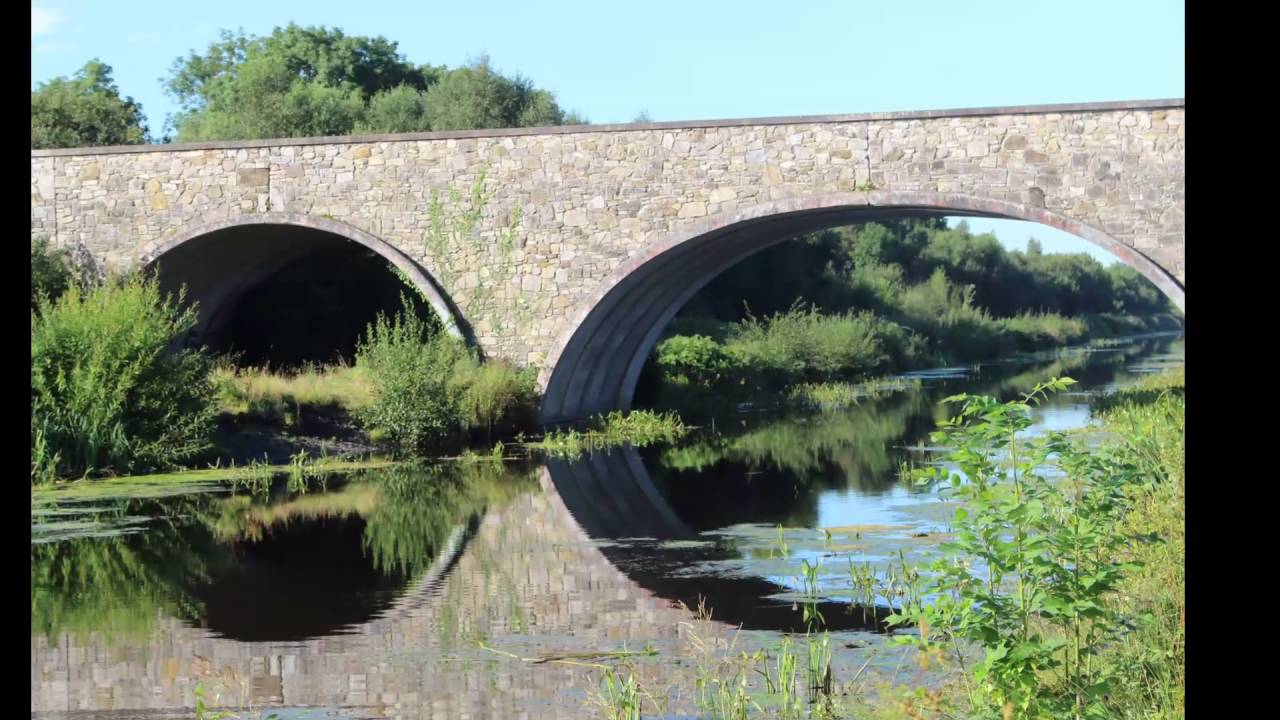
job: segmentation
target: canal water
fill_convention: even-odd
[[[1035,432],[1087,427],[1090,397],[1183,362],[1182,340],[1168,336],[1135,339],[983,364],[913,373],[852,406],[805,414],[749,412],[719,419],[677,446],[619,449],[572,461],[378,466],[341,475],[98,483],[87,490],[37,490],[32,497],[32,714],[42,718],[192,718],[197,690],[205,703],[247,718],[568,718],[599,716],[600,664],[638,650],[630,665],[645,687],[659,688],[674,717],[690,704],[695,668],[715,655],[771,646],[785,633],[803,633],[800,566],[815,565],[820,611],[832,636],[834,677],[902,672],[902,651],[887,646],[874,618],[851,604],[849,563],[886,568],[923,559],[947,533],[954,506],[934,489],[913,487],[903,470],[933,462],[929,434],[948,413],[940,399],[961,391],[1010,399],[1053,376],[1070,376],[1079,382],[1035,409]]]

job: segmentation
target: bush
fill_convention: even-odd
[[[960,360],[971,360],[991,357],[1013,349],[1002,327],[985,310],[974,303],[974,290],[972,286],[959,286],[951,282],[940,268],[932,274],[928,281],[907,288],[901,295],[901,312],[905,323],[928,338],[933,347]]]
[[[210,359],[200,351],[170,351],[173,344],[194,326],[197,317],[195,308],[180,309],[181,298],[164,298],[155,281],[135,278],[84,291],[72,284],[57,301],[41,299],[32,317],[32,428],[33,480],[111,472],[133,472],[171,466],[194,457],[208,448],[215,410],[209,377]]]
[[[750,318],[738,326],[728,344],[728,350],[738,364],[763,372],[769,383],[781,384],[796,380],[825,380],[867,373],[879,368],[889,359],[881,339],[887,323],[870,312],[824,315],[814,309],[794,309],[765,320]]]
[[[1089,324],[1080,318],[1068,318],[1055,313],[1024,313],[1013,317],[1000,320],[1000,325],[1016,342],[1019,350],[1029,351],[1073,344],[1083,341],[1089,335]]]
[[[403,310],[391,319],[380,313],[368,329],[367,337],[357,346],[356,366],[367,371],[374,387],[373,401],[354,413],[359,421],[384,435],[395,445],[404,450],[422,450],[458,429],[458,418],[455,410],[456,390],[449,386],[453,365],[466,355],[466,349],[461,342],[442,333],[433,333],[431,327],[414,313],[406,299]]]
[[[706,386],[715,384],[737,365],[723,345],[704,335],[677,335],[664,340],[656,347],[656,361],[663,374],[669,377],[678,377],[689,382]]]
[[[54,302],[74,284],[73,276],[68,264],[65,250],[51,250],[46,239],[32,239],[31,248],[31,309],[35,312],[42,297]]]
[[[357,368],[367,373],[374,389],[371,401],[353,411],[358,421],[380,434],[403,451],[424,451],[461,432],[484,429],[488,433],[501,424],[517,425],[527,422],[537,400],[532,375],[501,362],[484,363],[460,340],[439,331],[418,316],[406,298],[403,310],[392,319],[380,314],[357,349]]]

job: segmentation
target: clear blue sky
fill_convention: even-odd
[[[485,53],[499,70],[522,73],[594,123],[627,122],[644,110],[656,121],[1183,97],[1185,11],[1181,0],[1052,0],[917,0],[910,2],[842,0],[651,0],[622,3],[565,0],[431,1],[228,0],[181,4],[142,0],[122,4],[87,0],[39,0],[32,3],[32,84],[74,72],[94,56],[112,66],[121,92],[141,102],[154,132],[175,108],[159,85],[175,58],[214,42],[221,27],[262,35],[288,22],[341,28],[349,34],[386,36],[413,62],[456,65]],[[1057,247],[1053,230],[1032,225],[1048,252]]]

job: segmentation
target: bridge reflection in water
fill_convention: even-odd
[[[568,665],[524,662],[501,653],[530,657],[544,652],[573,653],[641,648],[652,642],[665,655],[682,652],[696,614],[686,609],[704,598],[721,628],[799,630],[800,614],[789,605],[763,599],[784,589],[762,579],[690,577],[673,571],[725,555],[726,550],[697,539],[662,499],[637,453],[628,447],[576,462],[552,461],[538,469],[539,485],[459,527],[426,572],[377,616],[334,635],[286,641],[242,641],[226,629],[204,629],[175,617],[159,617],[146,641],[125,640],[102,633],[59,632],[52,638],[32,632],[32,713],[51,718],[88,712],[101,717],[133,717],[128,711],[146,711],[145,717],[189,717],[197,682],[218,705],[259,708],[276,706],[341,708],[348,717],[392,718],[463,717],[587,717],[584,669]],[[674,682],[681,669],[666,661],[648,668]],[[828,621],[849,622],[856,616],[827,610]],[[254,597],[239,599],[252,609]],[[477,640],[500,652],[482,650]]]

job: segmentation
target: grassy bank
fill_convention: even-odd
[[[375,441],[391,452],[407,456],[455,451],[474,443],[492,447],[494,440],[534,429],[537,398],[532,372],[501,361],[483,361],[473,349],[416,315],[408,301],[395,317],[379,316],[362,338],[353,365],[308,366],[294,370],[236,367],[231,358],[215,358],[202,349],[174,349],[197,321],[197,309],[163,294],[155,281],[139,277],[118,278],[90,288],[72,280],[61,257],[33,243],[40,281],[32,296],[32,482],[137,474],[227,463],[232,458],[261,460],[264,446],[280,461],[298,451],[291,443],[321,428],[327,433],[338,427],[338,441],[366,453]],[[317,439],[321,447],[335,438],[324,434]]]
[[[687,318],[672,324],[672,334],[657,345],[642,379],[640,393],[643,404],[659,409],[694,410],[730,406],[745,402],[773,403],[791,400],[824,405],[848,393],[849,385],[875,376],[914,369],[992,359],[1014,353],[1040,351],[1084,343],[1090,340],[1181,329],[1181,322],[1173,316],[1094,315],[1071,318],[1049,313],[1029,313],[998,319],[972,304],[971,297],[947,284],[942,275],[934,275],[940,281],[916,293],[906,292],[900,312],[892,318],[869,311],[829,314],[801,306],[767,318],[750,317],[740,322],[724,323],[705,318]]]

